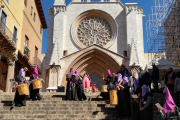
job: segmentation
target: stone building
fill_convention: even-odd
[[[47,52],[43,59],[43,77],[46,82],[43,90],[53,91],[57,89],[57,86],[66,86],[66,75],[69,71],[70,67],[78,71],[82,75],[86,72],[88,72],[91,78],[93,83],[99,87],[103,83],[102,78],[106,76],[106,70],[111,68],[111,72],[117,72],[121,64],[125,64],[127,66],[135,66],[134,69],[138,66],[145,67],[146,63],[144,59],[143,29],[143,25],[142,21],[143,17],[143,7],[138,7],[137,3],[127,3],[124,5],[118,0],[113,0],[105,1],[101,0],[96,2],[92,2],[89,0],[83,2],[80,0],[72,0],[70,4],[66,6],[65,1],[63,0],[55,0],[53,7],[49,9],[48,37],[48,43]]]
[[[39,72],[41,75],[41,63],[40,59],[41,57],[42,39],[43,29],[47,28],[47,26],[44,15],[42,7],[41,2],[40,0],[34,0],[36,1],[30,0],[1,0],[0,5],[1,6],[0,11],[0,90],[8,92],[12,90],[10,88],[11,84],[9,79],[15,78],[14,77],[19,74],[19,70],[27,66],[28,70],[25,74],[29,76],[33,71],[34,67],[37,63]]]

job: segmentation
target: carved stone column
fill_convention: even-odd
[[[15,62],[9,62],[8,65],[8,69],[6,83],[6,87],[5,92],[12,92],[11,85],[11,83],[9,79],[10,79],[14,78],[14,74]]]

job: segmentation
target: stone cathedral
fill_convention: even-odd
[[[143,7],[138,7],[137,3],[129,3],[123,4],[118,0],[112,0],[106,1],[102,0],[94,2],[89,0],[85,1],[77,0],[72,0],[70,4],[66,6],[65,0],[55,0],[53,7],[49,9],[48,37],[47,52],[42,61],[43,74],[42,76],[46,82],[45,81],[44,87],[44,91],[53,91],[57,89],[57,86],[66,86],[66,75],[69,71],[71,67],[75,71],[77,71],[83,76],[87,72],[90,76],[93,83],[99,88],[101,84],[104,84],[102,80],[104,76],[106,79],[106,70],[110,69],[112,73],[117,72],[121,64],[125,64],[127,67],[132,66],[140,66],[144,68],[146,64],[144,57],[143,29]]]

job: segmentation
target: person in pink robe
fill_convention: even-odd
[[[165,100],[166,100],[164,105],[163,108],[165,109],[161,110],[158,108],[158,110],[161,114],[163,120],[179,120],[180,119],[179,112],[180,110],[176,105],[169,91],[168,87],[166,87],[166,95]]]
[[[30,100],[41,100],[42,98],[39,92],[39,89],[33,89],[33,87],[32,82],[29,86],[30,94]],[[38,70],[37,65],[35,65],[32,75],[30,75],[30,81],[39,79],[38,76]]]
[[[88,77],[86,73],[83,78],[83,87],[84,91],[86,88],[88,90],[90,87],[90,82]]]

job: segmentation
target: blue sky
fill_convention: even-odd
[[[147,45],[146,27],[146,21],[147,17],[150,12],[151,6],[153,5],[153,1],[155,0],[120,0],[123,4],[128,3],[138,3],[138,7],[142,7],[144,8],[143,12],[145,16],[143,19],[143,26],[144,40],[144,44],[145,52],[148,52]],[[48,24],[48,8],[53,8],[54,0],[41,0],[45,16],[47,24]],[[43,32],[43,38],[42,53],[46,53],[47,49],[47,41],[48,33],[48,29],[44,29]],[[72,0],[66,0],[66,5],[68,5],[71,1]],[[95,1],[99,1],[97,0],[92,0]]]

